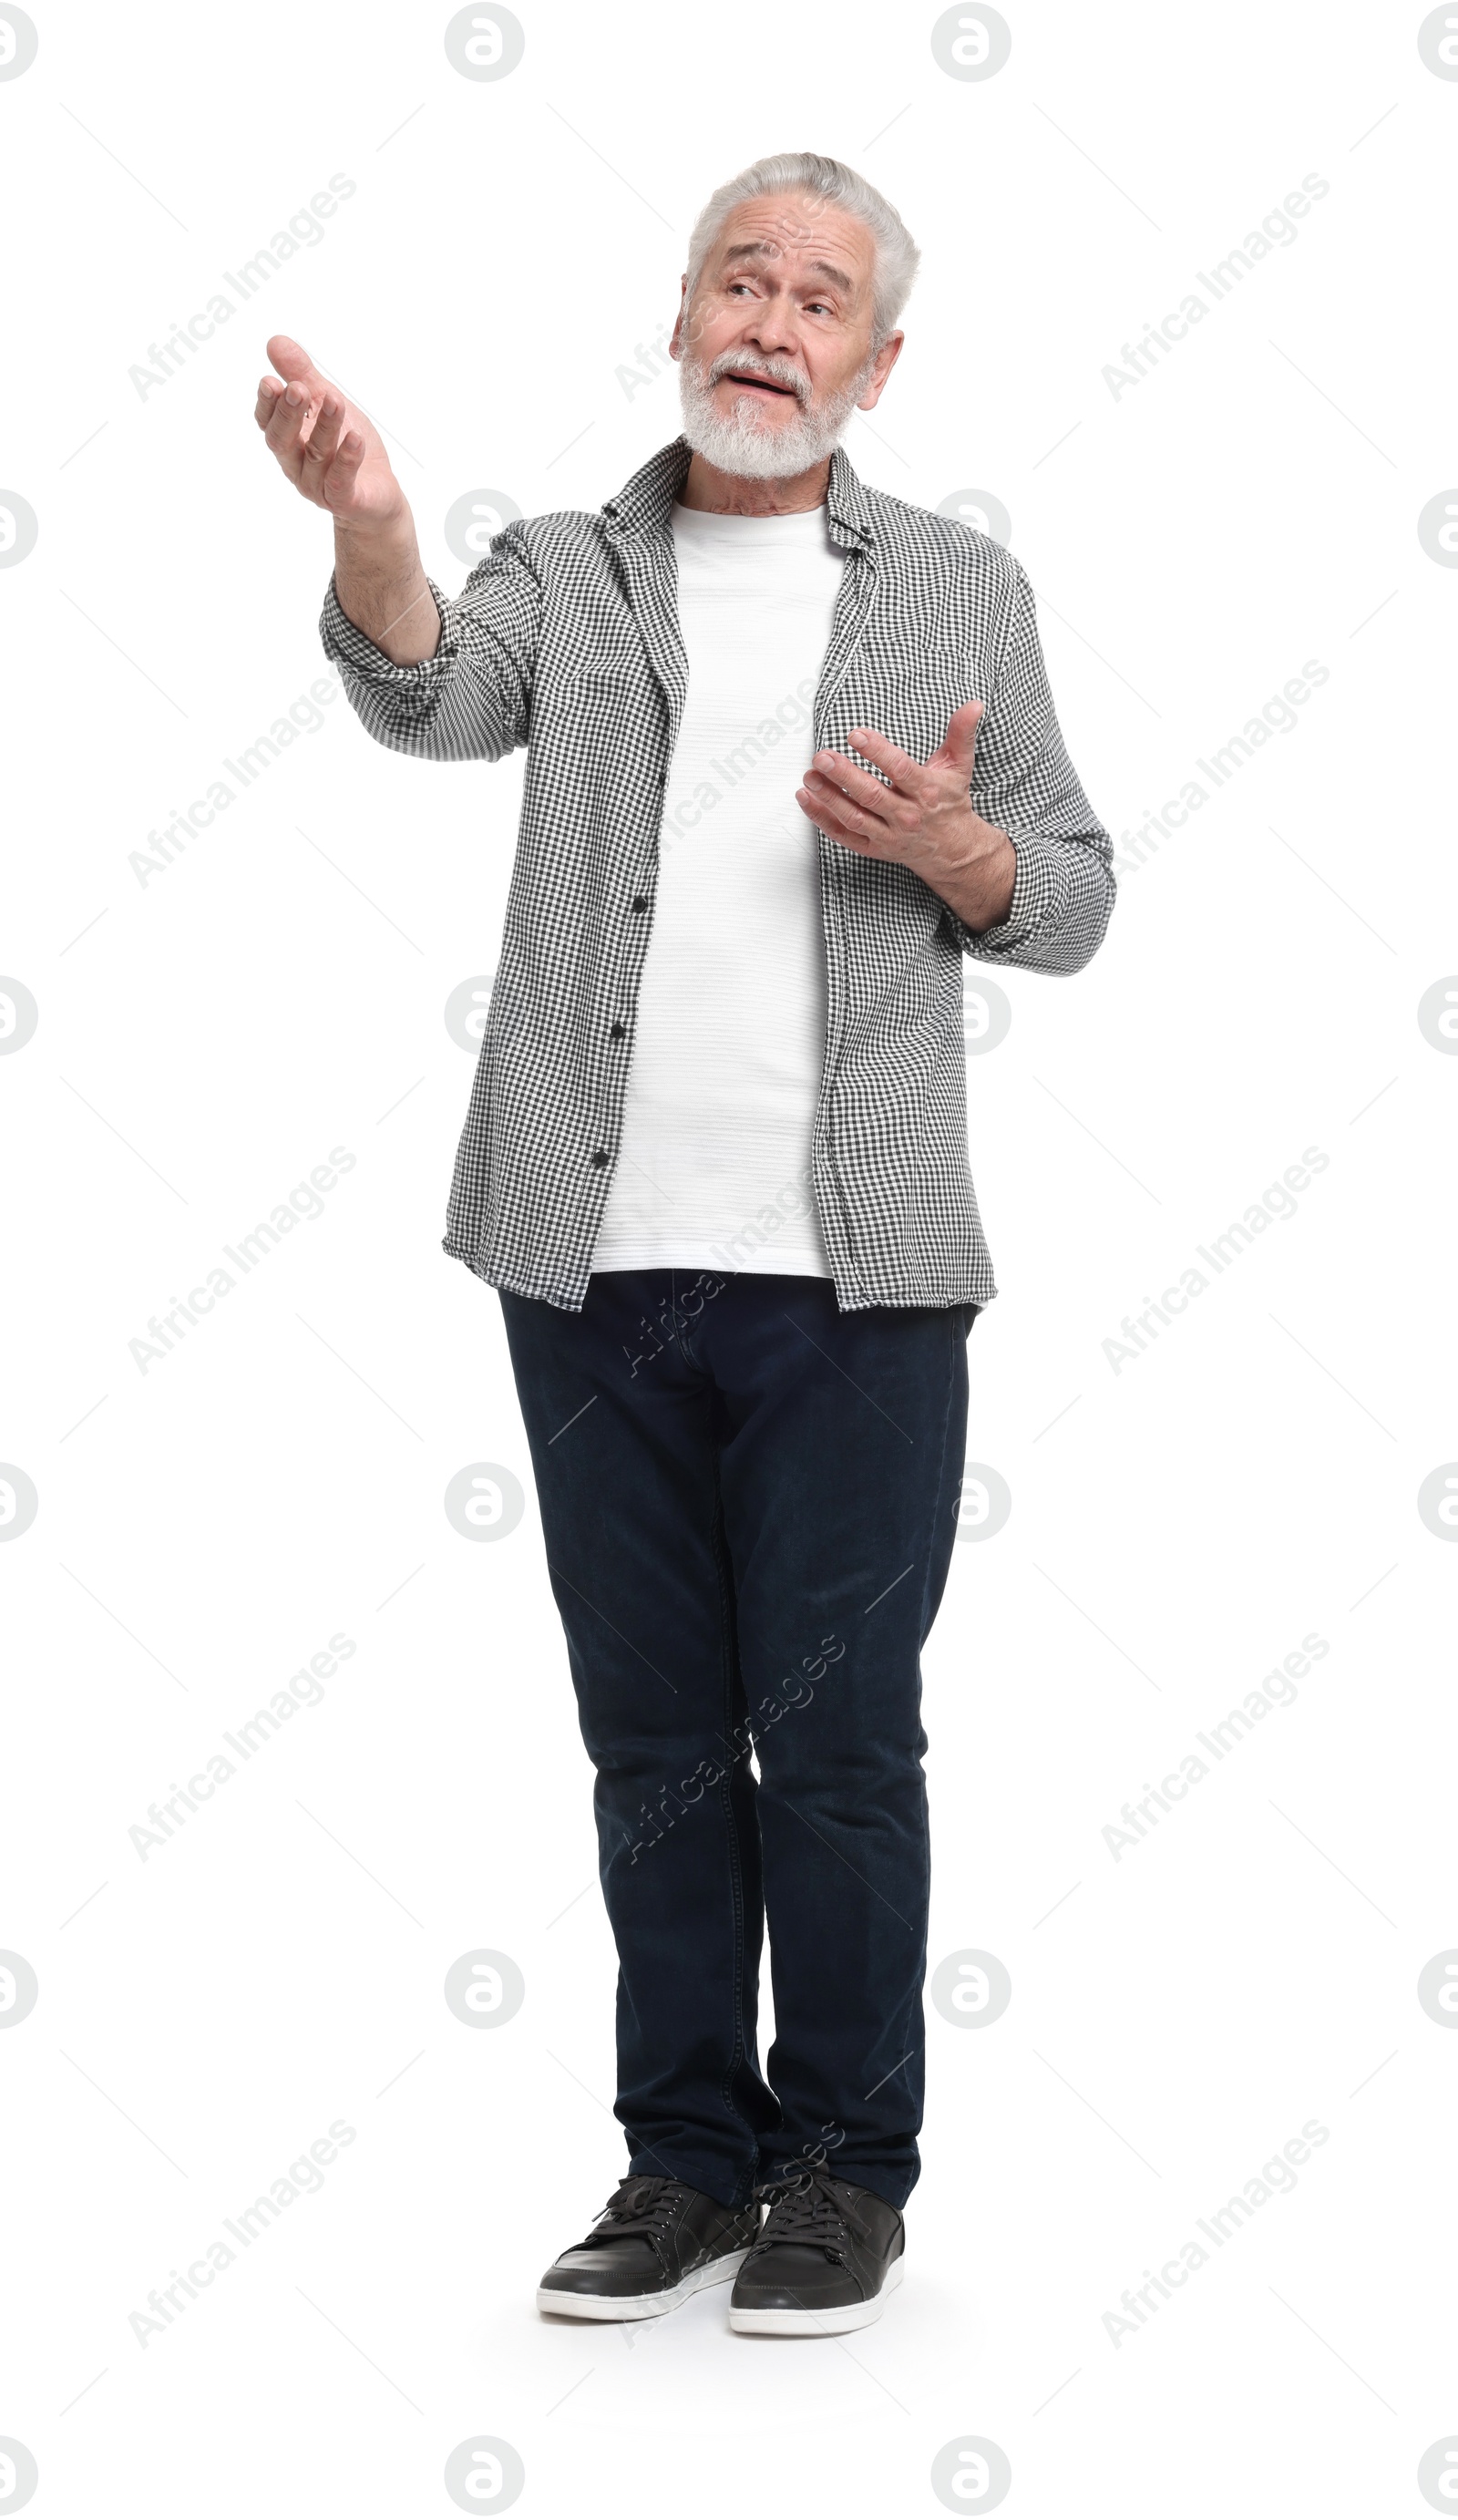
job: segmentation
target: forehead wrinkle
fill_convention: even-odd
[[[781,255],[785,249],[775,241],[765,239],[726,248],[726,259],[729,261]],[[809,264],[809,269],[825,277],[848,291],[854,291],[857,284],[851,277],[831,263],[817,259]]]

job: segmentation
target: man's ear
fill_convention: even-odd
[[[681,276],[681,303],[669,345],[669,354],[676,360],[681,359],[685,316],[687,310],[686,272]]]
[[[867,411],[875,407],[904,345],[905,334],[899,331],[890,335],[876,355],[867,387],[861,397],[857,407]]]

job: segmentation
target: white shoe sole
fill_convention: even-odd
[[[538,2288],[536,2301],[539,2312],[556,2316],[602,2321],[628,2321],[647,2319],[667,2315],[701,2290],[735,2278],[748,2253],[747,2249],[725,2254],[688,2272],[673,2289],[647,2296],[599,2296],[566,2293],[545,2285]]]
[[[887,2295],[902,2283],[904,2272],[904,2256],[899,2256],[891,2265],[880,2292],[868,2300],[817,2312],[807,2309],[729,2309],[729,2329],[741,2334],[835,2336],[869,2325],[880,2318]]]

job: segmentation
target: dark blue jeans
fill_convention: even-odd
[[[505,1292],[501,1298],[586,1745],[595,1766],[600,1878],[619,1956],[617,2114],[628,2134],[633,2171],[672,2175],[733,2206],[759,2182],[816,2162],[902,2206],[918,2175],[929,1851],[918,1661],[949,1574],[964,1452],[971,1306],[840,1312],[828,1280],[660,1270],[595,1274],[580,1315]],[[759,1962],[767,1918],[776,2032],[762,2074],[756,2046]]]

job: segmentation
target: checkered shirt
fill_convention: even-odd
[[[431,583],[443,626],[434,657],[396,666],[345,616],[331,583],[320,632],[365,729],[391,749],[436,761],[492,760],[526,746],[524,793],[499,964],[451,1188],[444,1248],[490,1283],[572,1312],[582,1308],[618,1148],[638,996],[650,939],[664,792],[687,692],[670,513],[690,460],[683,437],[656,453],[596,515],[570,510],[509,523],[453,601]],[[976,934],[914,873],[817,836],[828,1013],[812,1148],[817,1207],[840,1309],[988,1303],[996,1292],[967,1157],[961,957],[1072,974],[1097,950],[1113,909],[1112,846],[1071,766],[1053,710],[1026,572],[994,539],[862,483],[839,448],[828,473],[828,530],[847,558],[814,707],[814,745],[847,750],[852,726],[872,726],[919,760],[938,748],[955,707],[983,698],[971,792],[978,813],[1010,834],[1018,867],[1007,918]]]

